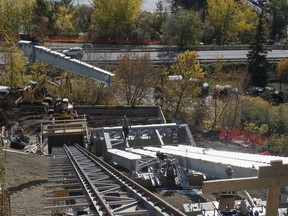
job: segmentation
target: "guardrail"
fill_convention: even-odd
[[[105,65],[117,65],[119,61],[117,60],[87,60],[86,62],[93,65],[98,65],[96,64]],[[153,59],[151,60],[154,65],[171,65],[173,62],[173,58],[169,59],[163,59],[165,60],[159,59]],[[223,61],[227,63],[238,62],[247,62],[247,58],[235,58],[233,59],[220,59]],[[199,62],[205,64],[214,63],[216,59],[198,59]],[[270,62],[276,62],[281,60],[284,58],[268,58],[266,59]]]
[[[84,52],[88,53],[99,52],[109,52],[107,51],[115,52],[119,51],[120,52],[141,52],[145,51],[150,52],[159,52],[163,51],[178,52],[182,52],[187,50],[194,51],[203,51],[224,50],[249,50],[250,45],[232,46],[225,46],[206,45],[196,46],[186,47],[182,47],[163,45],[104,45],[98,44],[91,48],[84,48]],[[270,50],[288,50],[288,45],[278,45],[272,46],[264,46],[265,49]],[[70,48],[64,47],[49,47],[54,50],[61,51],[69,49]]]

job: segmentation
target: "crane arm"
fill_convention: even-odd
[[[26,41],[22,40],[18,42],[20,47],[24,52],[24,55],[35,60],[43,62],[47,64],[54,65],[60,68],[75,74],[86,77],[91,78],[105,84],[105,85],[112,86],[112,78],[114,74],[102,69],[86,63],[82,61],[66,56],[63,54],[52,50],[46,47],[42,46],[35,46],[31,44],[31,41]]]

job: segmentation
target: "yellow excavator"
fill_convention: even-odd
[[[71,81],[69,73],[65,72],[64,75],[52,78],[51,78],[46,75],[42,75],[38,81],[30,81],[29,85],[24,88],[22,95],[15,103],[19,105],[28,104],[32,106],[38,106],[40,105],[46,107],[52,106],[54,104],[53,108],[48,109],[48,114],[57,117],[71,117],[73,110],[73,106],[70,102],[71,90]],[[57,98],[55,101],[53,98],[51,92],[49,92],[49,86],[57,90]]]
[[[56,118],[63,118],[72,117],[73,115],[73,104],[71,101],[71,81],[70,74],[66,72],[65,71],[64,75],[56,77],[53,78],[54,82],[60,81],[59,88],[61,97],[56,99],[53,108],[48,110],[48,115],[51,115]]]
[[[18,101],[14,102],[18,105],[28,104],[33,105],[42,105],[46,103],[49,105],[52,103],[52,98],[48,96],[47,88],[47,84],[58,87],[58,85],[51,80],[48,76],[44,75],[42,75],[38,81],[29,81],[29,85],[28,85],[23,89],[22,96],[16,100]]]

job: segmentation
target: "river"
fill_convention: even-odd
[[[144,11],[148,11],[152,12],[155,11],[156,7],[156,3],[160,0],[142,0],[142,5],[141,9]],[[93,1],[91,0],[73,0],[75,4],[89,4]]]

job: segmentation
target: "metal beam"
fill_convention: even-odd
[[[68,57],[61,53],[52,50],[43,46],[35,46],[31,44],[31,41],[19,41],[20,48],[24,51],[25,56],[29,57],[35,60],[41,61],[47,64],[54,65],[60,68],[81,76],[88,77],[103,83],[111,87],[113,74],[107,71],[82,61]]]

